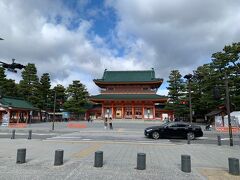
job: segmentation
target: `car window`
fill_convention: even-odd
[[[188,127],[190,125],[186,124],[178,124],[178,127]]]
[[[177,124],[173,123],[169,123],[168,126],[169,127],[178,127]]]

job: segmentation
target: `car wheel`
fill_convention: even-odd
[[[190,140],[194,140],[195,138],[195,134],[191,132],[187,134],[189,136]]]
[[[159,139],[160,135],[157,131],[154,131],[152,134],[152,138],[155,139]]]

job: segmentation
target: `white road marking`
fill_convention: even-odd
[[[69,136],[55,136],[57,137],[46,138],[49,139],[81,139],[81,137]]]
[[[207,137],[200,137],[197,139],[210,139]]]
[[[221,138],[221,140],[229,140],[231,138]]]
[[[92,143],[96,142],[97,143],[102,142],[100,143],[109,144],[124,144],[139,145],[139,144],[144,145],[149,145],[166,146],[176,146],[176,144],[172,143],[157,143],[145,141],[133,141],[135,142],[129,141],[120,141],[104,140],[98,140],[100,141],[95,140],[87,141],[88,140],[84,141],[68,140],[64,140],[64,139],[60,142],[67,143],[88,143],[86,142]],[[58,139],[49,139],[49,138],[42,141],[54,142],[58,142],[60,140]]]

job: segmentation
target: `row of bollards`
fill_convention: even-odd
[[[221,146],[222,145],[221,140],[221,136],[219,135],[217,135],[217,142],[218,146]],[[189,132],[187,135],[187,144],[191,144],[191,140]],[[239,135],[239,137],[240,137],[240,136]]]
[[[26,162],[26,148],[21,148],[23,149],[17,149],[17,155],[16,162],[17,164],[21,164]],[[60,149],[59,149],[55,151],[54,166],[64,165],[63,164],[63,159],[64,151]]]
[[[102,167],[103,165],[103,151],[96,151],[95,154],[94,163],[94,167]]]
[[[137,165],[136,169],[141,170],[145,170],[146,168],[146,154],[144,153],[138,153],[137,156]],[[103,151],[96,151],[95,154],[94,163],[94,167],[102,167],[103,165]]]
[[[191,144],[190,134],[188,132],[187,137],[187,144]]]
[[[32,130],[30,130],[28,131],[28,135],[27,139],[30,139],[28,140],[32,139]],[[11,139],[15,139],[15,135],[16,131],[17,130],[13,129],[11,135]]]
[[[221,146],[221,136],[219,135],[217,135],[218,146]]]
[[[55,155],[54,164],[56,166],[63,165],[63,159],[64,151],[60,149],[59,149],[55,151]]]
[[[15,129],[13,129],[12,132],[11,139],[15,139]]]
[[[190,173],[191,171],[191,157],[188,155],[181,155],[181,170],[184,172]]]
[[[181,171],[188,173],[192,172],[191,171],[191,156],[189,155],[181,155]],[[229,169],[229,173],[233,175],[239,175],[239,159],[235,158],[228,158]],[[137,156],[137,165],[136,169],[141,170],[145,170],[146,168],[146,154],[144,153],[138,153]],[[59,149],[55,151],[54,166],[58,166],[63,165],[63,161],[64,151],[65,150]],[[95,152],[94,163],[94,167],[103,167],[103,151],[97,151]],[[26,150],[25,148],[23,149],[18,149],[17,152],[17,158],[16,163],[21,164],[26,162]]]
[[[235,158],[228,158],[229,169],[229,173],[233,175],[240,175],[239,166],[239,159]],[[181,155],[181,169],[183,172],[190,173],[191,171],[191,157],[188,155]]]
[[[16,163],[17,163],[21,164],[26,162],[26,149],[25,148],[23,149],[18,149],[17,152],[17,158]]]

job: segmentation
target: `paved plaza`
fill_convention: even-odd
[[[0,177],[7,180],[12,179],[85,179],[172,179],[205,179],[209,178],[224,179],[236,179],[239,177],[228,175],[228,157],[240,158],[238,145],[233,147],[223,146],[219,147],[215,145],[198,145],[194,144],[188,145],[187,144],[181,145],[169,143],[154,144],[132,143],[117,143],[89,142],[45,141],[37,140],[15,139],[16,140],[1,139],[0,164]],[[192,173],[187,173],[182,172],[180,166],[181,161],[180,158],[182,154],[190,155],[192,160]],[[64,149],[64,165],[57,167],[53,166],[54,156],[54,151],[58,149]],[[97,168],[93,167],[94,161],[94,152],[100,150],[104,152],[104,164],[102,168]],[[138,152],[146,153],[146,170],[136,170],[136,160]],[[16,153],[18,148],[27,148],[26,164],[16,164]]]
[[[106,130],[105,131],[101,122],[93,122],[96,124],[89,124],[87,128],[83,129],[74,129],[66,128],[63,123],[56,123],[56,131],[49,130],[50,123],[36,124],[32,125],[24,129],[16,129],[16,135],[16,139],[10,139],[8,134],[4,137],[0,138],[1,149],[0,150],[0,174],[1,180],[29,179],[50,180],[58,179],[62,180],[83,179],[115,179],[119,180],[138,179],[170,179],[224,179],[240,179],[240,177],[228,174],[228,157],[240,158],[239,152],[240,148],[238,144],[231,147],[227,145],[218,146],[217,143],[213,144],[187,144],[186,140],[178,141],[170,140],[166,139],[154,140],[143,137],[142,127],[153,125],[153,122],[144,123],[140,122],[135,123],[127,122],[116,123],[114,131]],[[181,171],[181,155],[191,155],[192,173],[185,173]],[[61,166],[54,166],[54,154],[57,149],[64,149],[64,164]],[[17,148],[27,148],[26,159],[26,163],[22,164],[16,164]],[[137,170],[137,153],[146,153],[146,170]],[[94,167],[94,153],[99,150],[103,152],[103,167],[99,168]],[[29,140],[26,137],[28,129],[32,129],[37,134],[42,134],[41,138],[36,138],[33,132],[33,139]],[[0,132],[2,135],[7,132],[11,132],[11,129],[1,127]],[[17,132],[20,132],[21,136]]]

